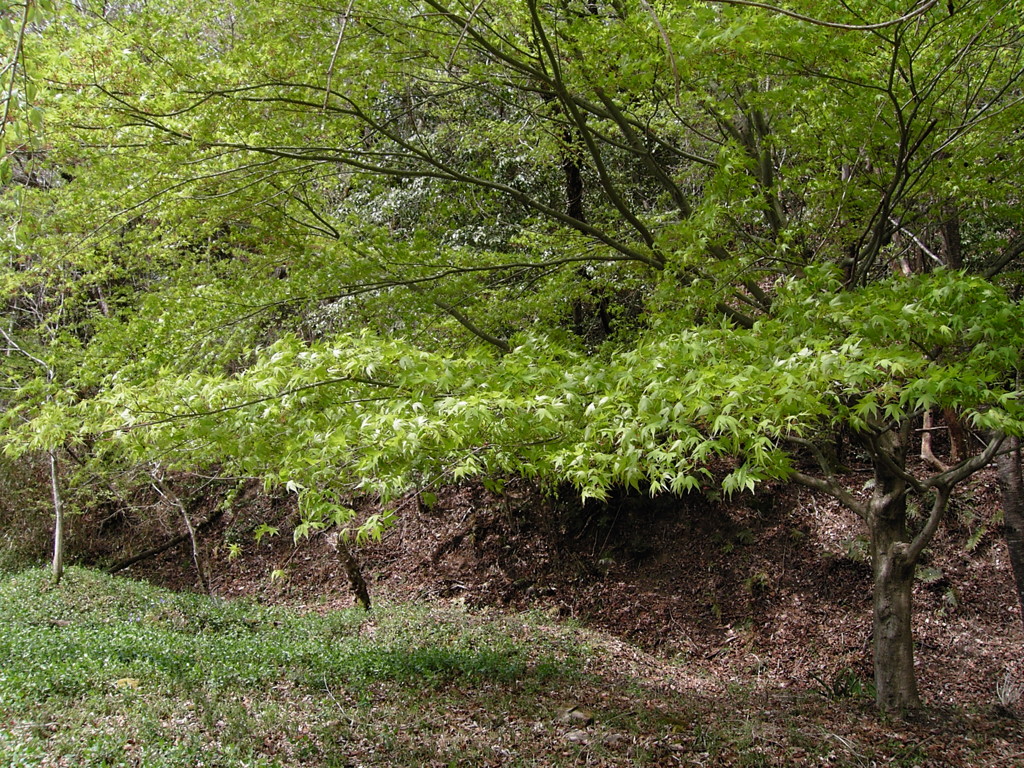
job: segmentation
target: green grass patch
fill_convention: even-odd
[[[174,594],[149,585],[73,568],[59,587],[50,587],[45,570],[30,570],[0,580],[0,751],[4,765],[38,764],[46,760],[84,766],[144,765],[232,765],[339,764],[337,735],[371,719],[375,727],[355,729],[355,752],[379,725],[387,730],[391,724],[371,717],[379,702],[411,709],[456,690],[514,689],[522,693],[570,684],[579,677],[585,648],[564,634],[533,632],[539,626],[529,616],[510,621],[413,605],[380,608],[370,617],[356,610],[319,615],[266,607],[246,600],[228,602],[189,594]]]
[[[540,614],[503,615],[451,606],[412,604],[378,606],[370,616],[355,609],[319,614],[169,592],[149,585],[72,567],[60,587],[50,587],[49,574],[40,569],[0,577],[0,766],[128,767],[269,766],[400,768],[407,766],[628,766],[711,765],[719,766],[917,764],[1005,765],[1000,745],[1018,743],[1020,724],[957,715],[943,718],[943,742],[936,740],[929,725],[901,724],[898,739],[861,698],[822,697],[815,689],[777,696],[737,680],[727,684],[695,677],[692,665],[660,660],[581,628],[554,623]]]

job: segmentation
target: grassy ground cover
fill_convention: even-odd
[[[850,765],[1006,765],[1021,734],[1016,721],[960,712],[908,722],[879,720],[857,692],[809,691],[798,694],[760,691],[751,683],[705,680],[690,672],[687,662],[657,659],[619,641],[533,614],[501,615],[449,606],[405,604],[385,606],[368,615],[357,611],[286,610],[243,600],[228,602],[159,588],[82,569],[71,569],[61,587],[50,587],[44,570],[30,570],[0,578],[0,766],[203,766]]]

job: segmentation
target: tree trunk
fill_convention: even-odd
[[[996,460],[1001,491],[1004,517],[1004,534],[1021,610],[1021,617],[1024,622],[1024,476],[1022,476],[1021,438],[1008,438],[1006,445],[1008,452],[1001,454]]]
[[[944,471],[949,468],[938,459],[934,452],[933,445],[933,431],[936,425],[936,421],[932,410],[926,410],[923,417],[920,458],[931,466],[936,468],[940,471]]]
[[[872,522],[873,588],[873,639],[876,703],[882,710],[903,710],[917,708],[920,704],[914,669],[912,627],[912,592],[914,580],[914,563],[908,563],[904,555],[907,544],[907,533],[905,523],[905,497],[900,497],[889,509],[875,516]]]
[[[899,473],[905,465],[906,439],[901,434],[891,431],[880,435],[873,444],[875,485],[867,514],[871,537],[873,578],[873,639],[876,703],[881,710],[909,710],[920,706],[914,668],[912,626],[912,594],[915,563],[908,559],[907,551],[911,538],[907,523],[906,481]]]
[[[991,462],[1004,442],[1001,434],[991,438],[982,452],[956,466],[923,479],[906,471],[906,453],[911,440],[913,420],[907,419],[895,425],[880,425],[871,432],[860,432],[858,437],[873,459],[874,485],[870,499],[862,499],[840,484],[823,452],[807,440],[791,438],[794,443],[810,447],[825,474],[825,478],[817,478],[795,471],[794,479],[811,488],[830,493],[866,522],[871,536],[873,584],[873,646],[876,695],[876,705],[882,710],[906,711],[921,707],[915,676],[912,629],[914,576],[916,566],[925,548],[933,538],[945,515],[954,486]],[[908,525],[907,496],[912,489],[921,498],[930,497],[931,506],[923,523],[914,530]]]
[[[366,583],[363,577],[357,560],[350,550],[342,536],[338,535],[333,540],[333,544],[336,550],[339,560],[344,568],[354,595],[362,608],[368,612],[371,608],[371,601]]]
[[[942,255],[945,265],[952,269],[961,269],[963,265],[961,227],[958,208],[953,202],[948,202],[942,207],[944,218],[941,224],[942,250]]]
[[[55,449],[48,452],[49,458],[51,488],[55,519],[52,571],[52,579],[55,584],[59,583],[62,578],[64,569],[64,520],[63,503],[59,486],[59,470],[57,457]]]
[[[185,507],[179,500],[178,506],[183,518],[191,544],[193,561],[196,569],[199,582],[204,592],[208,595],[212,595],[212,588],[208,577],[205,571],[204,564],[196,533],[196,529],[193,525]]]
[[[945,408],[942,410],[943,418],[948,426],[950,447],[950,464],[956,464],[969,457],[968,438],[967,430],[958,414],[952,409]]]

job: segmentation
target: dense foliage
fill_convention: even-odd
[[[172,0],[123,5],[78,3],[37,22],[8,72],[36,73],[18,93],[30,126],[45,111],[46,139],[13,152],[31,171],[0,200],[7,220],[4,271],[8,451],[68,450],[95,467],[201,468],[296,489],[305,517],[299,532],[345,522],[353,494],[395,495],[469,476],[521,475],[600,499],[620,485],[645,493],[750,489],[767,478],[791,478],[837,497],[869,524],[876,568],[876,655],[893,659],[903,678],[876,678],[883,706],[915,705],[909,626],[912,569],[940,522],[954,486],[994,458],[1005,436],[1024,432],[1018,374],[1024,331],[1019,309],[1020,214],[1022,41],[1020,2],[786,2],[777,7],[734,0],[696,3],[364,0],[315,9],[269,2],[217,4],[215,11]],[[940,411],[978,436],[968,454],[921,467],[906,461],[921,418]],[[848,441],[875,470],[872,490],[842,475],[836,442]],[[906,515],[910,495],[931,511],[914,527]]]

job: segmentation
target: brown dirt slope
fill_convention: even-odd
[[[791,487],[766,487],[757,494],[713,502],[701,497],[651,499],[625,495],[601,505],[543,497],[522,482],[511,482],[499,497],[474,484],[448,488],[430,510],[408,497],[398,505],[397,523],[377,542],[362,546],[357,553],[375,599],[423,599],[465,602],[470,605],[542,610],[608,631],[664,658],[682,659],[722,686],[734,681],[768,690],[817,690],[831,697],[863,692],[871,677],[870,622],[870,572],[861,524],[829,499]],[[917,585],[915,627],[923,697],[932,705],[993,706],[1000,682],[1024,678],[1024,634],[1004,548],[993,519],[997,505],[994,478],[985,472],[958,496],[953,514],[935,542]],[[293,545],[291,533],[297,514],[287,497],[268,497],[249,487],[235,502],[230,512],[202,538],[214,592],[226,596],[245,594],[311,606],[352,605],[348,581],[326,534]],[[131,567],[129,574],[182,588],[198,587],[186,545]],[[119,522],[118,550],[104,553],[111,561],[177,532],[181,521],[149,516],[145,524],[126,519]],[[280,534],[253,540],[254,526],[267,522],[280,527]],[[213,501],[193,514],[201,521]]]

